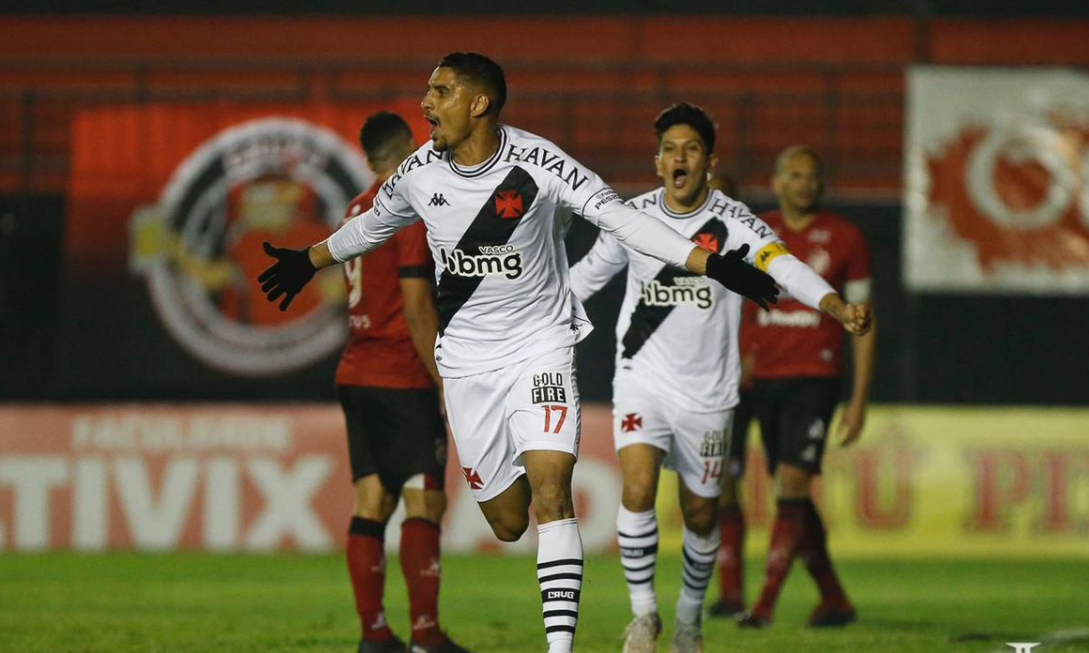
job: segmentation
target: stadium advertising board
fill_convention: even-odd
[[[904,275],[909,289],[926,292],[978,292],[1019,294],[1089,294],[1089,106],[1089,75],[1070,70],[1039,68],[972,68],[919,66],[908,73],[908,101],[905,140],[905,240]]]
[[[331,397],[330,371],[345,338],[344,287],[337,270],[323,272],[286,315],[264,300],[255,278],[268,261],[260,246],[265,239],[290,248],[324,239],[338,224],[349,201],[374,180],[356,141],[362,120],[379,109],[397,109],[422,136],[427,132],[415,102],[394,104],[376,103],[286,105],[222,103],[95,108],[78,112],[72,124],[72,169],[69,181],[62,322],[80,326],[59,331],[57,379],[67,395],[97,399],[124,397],[216,398],[225,397]]]
[[[216,551],[331,550],[343,544],[352,502],[342,411],[335,405],[148,405],[0,406],[0,550],[132,548],[142,550],[200,549]],[[836,553],[858,556],[1089,555],[1089,446],[1084,437],[1089,410],[878,407],[872,411],[865,436],[856,449],[831,449],[819,493]],[[578,515],[587,551],[613,550],[620,477],[612,447],[610,409],[603,404],[585,406],[581,455],[574,479]],[[533,552],[535,528],[514,545],[498,545],[468,491],[453,451],[446,480],[451,502],[443,532],[445,550]],[[753,535],[746,539],[753,554],[763,553],[773,515],[772,493],[758,446],[752,446],[744,491]],[[658,497],[664,547],[679,546],[680,528],[674,476],[668,473]],[[389,528],[387,546],[397,548],[399,528]]]

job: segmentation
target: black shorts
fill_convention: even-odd
[[[347,422],[348,446],[353,482],[376,472],[381,483],[388,492],[399,495],[405,482],[415,475],[424,474],[426,489],[443,489],[447,452],[447,437],[445,425],[440,413],[437,389],[397,389],[363,386],[337,385],[338,394]]]
[[[811,377],[799,378],[757,380],[753,388],[757,417],[766,454],[769,473],[774,474],[779,463],[789,464],[819,475],[831,419],[840,398],[841,383],[838,378]]]
[[[751,390],[741,390],[740,395],[740,401],[734,410],[732,427],[728,441],[725,459],[725,474],[732,478],[740,478],[744,475],[747,453],[747,444],[750,425],[755,416],[754,398]]]

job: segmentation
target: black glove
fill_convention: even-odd
[[[272,247],[266,240],[263,244],[265,253],[278,260],[260,274],[257,279],[269,302],[275,302],[279,297],[284,296],[279,307],[281,311],[286,311],[293,299],[313,277],[316,270],[309,257],[309,248],[298,250]]]
[[[711,254],[706,263],[706,276],[717,281],[730,290],[746,297],[766,310],[768,309],[768,302],[776,303],[779,290],[773,278],[766,273],[747,263],[744,259],[749,250],[749,244],[744,244],[739,249],[727,251],[725,255]]]

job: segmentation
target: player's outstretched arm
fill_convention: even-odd
[[[398,229],[415,221],[415,217],[400,216],[385,210],[380,214],[372,208],[349,221],[324,241],[310,247],[297,250],[273,247],[268,241],[264,243],[264,251],[275,260],[257,279],[269,302],[280,300],[279,310],[286,311],[295,297],[312,278],[317,270],[346,261],[376,248],[390,238]]]
[[[596,215],[592,216],[600,227],[634,250],[697,274],[704,275],[717,281],[730,290],[746,297],[765,308],[769,302],[775,302],[778,290],[772,277],[746,262],[747,246],[727,252],[725,256],[715,254],[695,245],[675,231],[651,216],[629,207],[618,201],[613,201],[600,208]]]

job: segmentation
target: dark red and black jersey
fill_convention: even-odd
[[[402,229],[377,249],[347,262],[343,266],[348,295],[349,317],[349,339],[336,373],[336,384],[398,388],[429,388],[434,385],[413,344],[404,313],[400,279],[408,277],[430,278],[434,273],[434,266],[428,247],[425,227],[421,221]],[[352,200],[345,214],[344,222],[369,209],[378,189],[377,185]]]
[[[743,351],[755,351],[755,377],[759,379],[794,377],[817,377],[838,376],[842,371],[844,330],[836,320],[787,296],[765,312],[750,302],[746,302],[742,328],[741,347]],[[845,218],[830,212],[820,212],[805,229],[797,232],[787,227],[777,210],[759,215],[778,235],[792,254],[812,268],[842,295],[847,282],[868,280],[871,276],[870,258],[867,244],[860,230]]]

